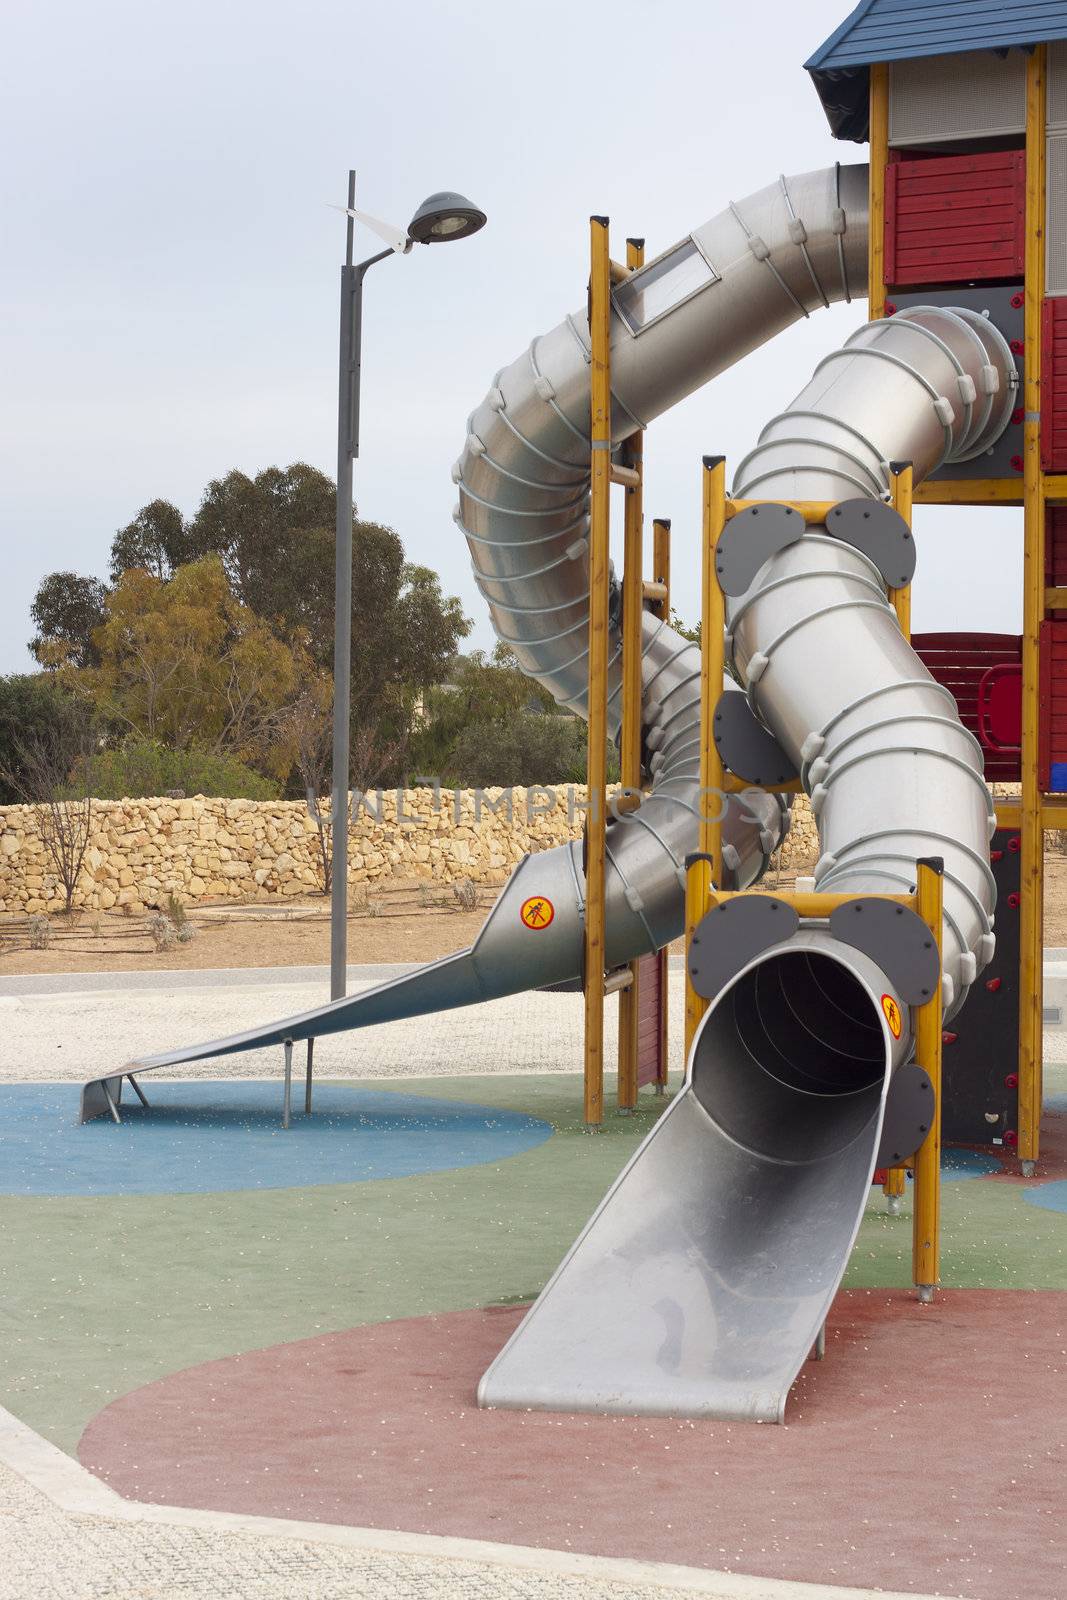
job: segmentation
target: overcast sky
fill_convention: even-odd
[[[473,643],[492,642],[453,512],[450,468],[463,442],[466,417],[499,368],[584,299],[590,212],[610,214],[616,255],[627,233],[643,234],[653,255],[721,209],[786,172],[867,157],[865,148],[833,142],[802,62],[849,10],[846,0],[747,6],[715,0],[566,0],[408,0],[408,4],[343,0],[48,3],[5,7],[0,65],[0,188],[5,240],[0,262],[0,517],[5,565],[0,597],[0,671],[28,668],[29,604],[41,575],[61,567],[103,576],[111,534],[151,498],[168,498],[190,515],[212,476],[303,460],[335,472],[337,296],[345,223],[325,202],[343,202],[348,166],[356,166],[360,207],[403,226],[421,197],[437,188],[460,188],[488,212],[489,225],[470,241],[388,260],[368,277],[365,308],[363,435],[355,488],[361,514],[396,526],[412,559],[434,566],[477,623]],[[647,513],[673,517],[675,604],[696,616],[700,454],[742,457],[765,419],[797,393],[817,360],[863,320],[863,303],[817,314],[652,426],[646,443]],[[921,511],[914,626],[1021,628],[1021,512]]]

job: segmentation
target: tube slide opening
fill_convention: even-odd
[[[876,1116],[892,1060],[875,998],[847,961],[824,951],[778,949],[747,969],[714,1004],[693,1047],[692,1086],[698,1101],[718,1125],[741,1146],[769,1160],[800,1164],[817,1163],[849,1146]]]

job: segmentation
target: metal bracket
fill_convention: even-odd
[[[833,937],[863,952],[884,972],[902,1000],[910,1006],[927,1002],[938,986],[940,965],[938,951],[930,929],[914,911],[889,900],[862,896],[850,900],[833,911],[829,919],[829,928]]]
[[[924,1141],[933,1123],[935,1098],[931,1079],[924,1069],[915,1062],[900,1066],[891,1079],[886,1104],[879,1147],[875,1162],[876,1167],[898,1166],[915,1154]]]
[[[915,571],[916,559],[914,539],[906,521],[893,507],[883,502],[866,498],[858,498],[843,502],[833,507],[826,519],[826,530],[834,537],[853,546],[873,562],[890,588],[904,588],[910,583]]]
[[[711,999],[718,995],[755,956],[791,937],[798,931],[800,920],[796,911],[786,902],[770,895],[747,895],[726,901],[710,910],[696,926],[690,941],[689,974],[693,988],[704,998]]]
[[[744,693],[736,690],[725,690],[718,700],[713,719],[713,737],[724,766],[732,773],[752,784],[783,783],[794,780],[798,775],[796,769],[774,736],[754,714]]]
[[[723,594],[734,597],[744,594],[766,561],[801,538],[806,530],[803,515],[790,507],[772,502],[750,506],[730,519],[719,538],[716,548],[716,574]]]

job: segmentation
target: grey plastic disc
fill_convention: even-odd
[[[742,510],[729,521],[719,538],[716,550],[716,574],[723,593],[732,597],[744,594],[760,569],[768,559],[801,538],[805,530],[804,516],[791,508],[773,501]]]
[[[748,895],[715,907],[702,918],[693,933],[689,956],[689,973],[694,990],[703,997],[713,999],[758,953],[791,937],[799,929],[799,917],[792,907],[777,898],[760,894]]]
[[[887,585],[896,588],[906,587],[911,581],[916,567],[915,543],[905,519],[891,505],[875,500],[859,498],[840,503],[831,510],[826,519],[827,532],[859,550],[874,562]]]

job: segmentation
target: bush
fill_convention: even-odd
[[[477,887],[470,879],[462,878],[452,884],[454,898],[461,910],[472,911],[478,906],[478,892]]]
[[[119,747],[96,755],[90,763],[89,786],[94,797],[108,800],[162,796],[177,790],[189,795],[236,799],[268,800],[279,797],[279,786],[232,756],[195,748],[175,751],[159,742],[140,738],[130,738]]]
[[[472,722],[461,732],[450,751],[445,781],[460,787],[527,786],[535,784],[584,783],[586,775],[587,731],[585,722],[573,717],[523,712],[499,722]],[[608,776],[611,781],[618,777],[618,758],[614,747],[608,747]]]
[[[35,914],[28,918],[27,930],[30,948],[37,951],[47,950],[50,946],[52,927],[47,915]]]
[[[148,921],[148,930],[152,938],[155,950],[161,954],[174,948],[178,941],[178,933],[174,925],[169,918],[160,913],[156,913]]]

